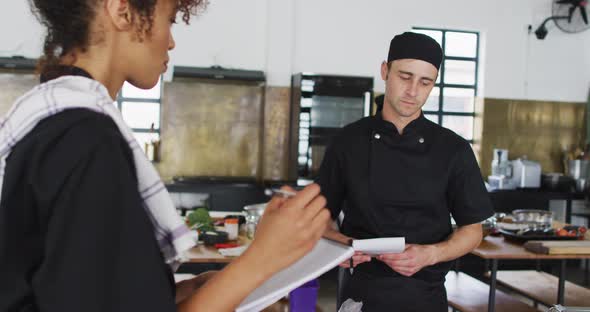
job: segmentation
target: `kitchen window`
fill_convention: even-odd
[[[479,46],[479,33],[468,31],[415,27],[412,31],[433,37],[441,45],[443,52],[443,60],[436,83],[423,109],[426,118],[455,132],[473,144],[473,129],[475,114],[475,98],[477,94],[478,80]]]
[[[141,147],[145,153],[146,144],[160,139],[160,126],[162,86],[162,78],[156,86],[149,90],[145,90],[137,88],[127,82],[125,82],[117,99],[117,105],[122,114],[124,120],[132,130],[135,137]]]

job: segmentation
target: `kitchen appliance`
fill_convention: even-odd
[[[584,192],[588,190],[589,185],[590,171],[590,160],[574,159],[576,160],[569,160],[568,165],[567,172],[569,176],[575,179],[575,187],[576,191],[580,192]]]
[[[510,166],[510,162],[508,160],[508,150],[504,149],[493,149],[493,158],[491,166],[492,170],[492,176],[504,176],[509,177],[513,174]]]
[[[292,76],[291,111],[291,122],[289,152],[289,163],[288,180],[297,181],[297,185],[304,185],[313,180],[317,175],[327,146],[330,142],[332,137],[343,127],[364,117],[369,115],[373,96],[373,77],[363,77],[328,75],[320,75],[308,73],[300,73]]]
[[[539,188],[541,185],[541,167],[540,163],[524,159],[519,158],[511,162],[512,170],[512,180],[514,185],[518,188]]]
[[[509,177],[504,176],[500,176],[490,175],[492,176],[488,176],[488,183],[491,190],[515,189],[516,188],[513,183],[513,180]]]
[[[553,0],[552,7],[552,12],[551,16],[547,17],[535,31],[536,37],[541,40],[545,38],[548,33],[547,27],[545,26],[547,22],[553,20],[557,27],[566,33],[578,33],[590,29],[590,25],[588,17],[590,11],[587,0]]]
[[[590,165],[590,160],[585,160],[577,159],[575,160],[570,160],[568,161],[568,165],[567,172],[569,176],[575,179],[583,178],[587,178],[589,177],[590,169],[589,171]]]
[[[554,172],[550,173],[542,174],[541,181],[541,187],[547,190],[561,192],[572,192],[575,187],[575,179],[562,173]]]
[[[493,149],[493,159],[491,165],[491,174],[488,178],[488,183],[491,189],[495,190],[500,189],[515,189],[516,187],[512,178],[512,168],[511,163],[508,159],[508,150],[504,149]]]

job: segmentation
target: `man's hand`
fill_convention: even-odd
[[[381,254],[376,258],[382,261],[395,271],[405,276],[411,276],[425,267],[436,263],[436,247],[433,245],[425,245],[407,244],[404,252],[395,254]]]
[[[326,238],[347,245],[351,246],[353,238],[347,236],[341,233],[335,228],[335,224],[334,223],[327,228],[323,235]],[[358,251],[356,251],[352,257],[353,262],[351,267],[355,267],[362,263],[371,261],[371,256]],[[351,266],[350,262],[350,258],[345,261],[339,264],[340,267],[345,268],[350,268]]]
[[[360,264],[366,262],[370,262],[372,257],[368,255],[358,251],[356,251],[352,257],[353,263],[352,267],[355,267]],[[339,264],[340,267],[345,268],[350,268],[350,259]]]

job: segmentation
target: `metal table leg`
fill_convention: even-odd
[[[496,283],[498,264],[498,259],[491,259],[491,265],[490,286],[488,304],[488,312],[494,312],[495,310],[495,299],[496,287]]]
[[[590,263],[590,259],[585,259],[585,276],[584,281],[585,279],[585,284],[586,286],[590,286],[590,269],[589,267]]]
[[[572,199],[570,198],[566,200],[566,210],[565,219],[565,223],[569,224],[571,223],[572,207]]]
[[[566,270],[566,259],[561,259],[560,262],[559,279],[558,286],[558,290],[557,303],[563,305],[564,303],[564,290],[565,286]]]

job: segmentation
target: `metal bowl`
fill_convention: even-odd
[[[482,226],[482,233],[484,238],[488,235],[498,233],[498,230],[497,223],[502,221],[506,216],[506,214],[504,213],[495,213],[493,216],[481,222]]]
[[[260,204],[256,204],[245,206],[244,209],[246,212],[246,233],[248,238],[253,239],[254,237],[257,225],[261,217],[263,216],[267,203],[262,203]]]
[[[551,211],[531,209],[522,209],[520,210],[514,210],[512,213],[514,221],[518,223],[526,223],[543,227],[550,227],[552,223],[553,219],[553,214]]]
[[[264,213],[267,203],[262,203],[258,204],[254,204],[245,206],[244,209],[246,212],[246,216],[252,216],[261,217]]]

